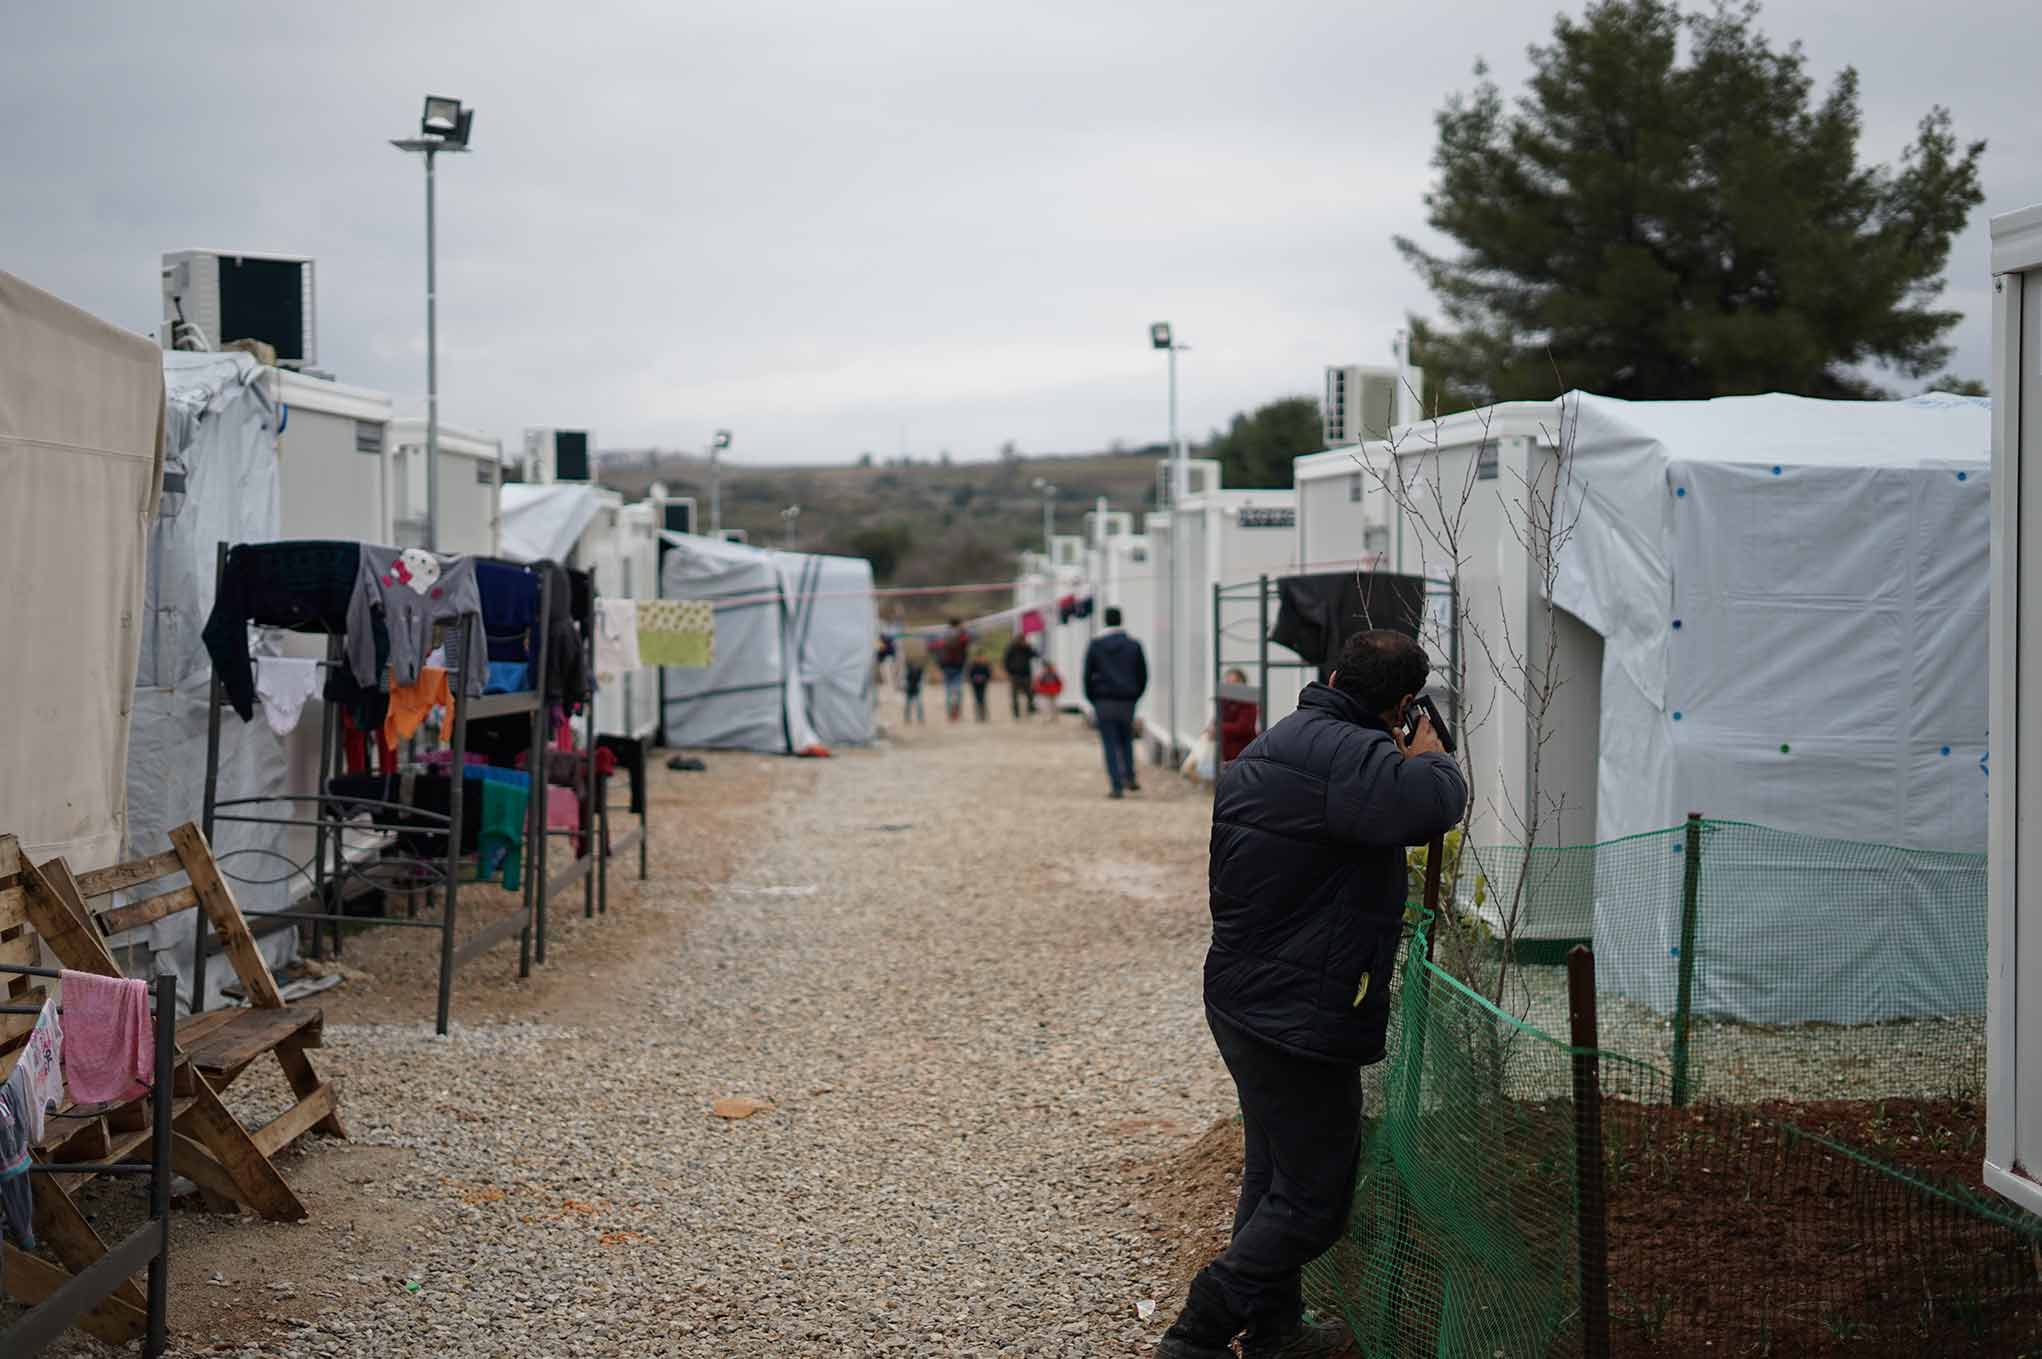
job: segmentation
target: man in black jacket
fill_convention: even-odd
[[[1368,631],[1346,639],[1330,682],[1303,690],[1297,711],[1261,735],[1222,774],[1216,787],[1209,874],[1213,935],[1204,970],[1208,1023],[1239,1092],[1247,1157],[1231,1245],[1193,1280],[1186,1306],[1161,1343],[1161,1359],[1224,1359],[1239,1332],[1247,1359],[1339,1355],[1348,1349],[1344,1330],[1304,1323],[1300,1269],[1338,1241],[1351,1206],[1361,1134],[1360,1067],[1383,1058],[1391,976],[1401,935],[1406,888],[1405,847],[1427,841],[1458,823],[1468,796],[1461,772],[1424,719],[1406,742],[1400,716],[1426,683],[1430,663],[1421,647],[1400,632]]]
[[[1030,717],[1036,714],[1036,708],[1032,672],[1037,653],[1024,634],[1017,631],[1003,654],[1003,666],[1009,682],[1011,716],[1016,720],[1021,719],[1023,702]]]
[[[1083,681],[1085,698],[1092,707],[1102,743],[1112,799],[1122,798],[1125,790],[1139,791],[1133,759],[1133,720],[1138,702],[1146,689],[1148,679],[1144,652],[1139,642],[1122,631],[1122,610],[1109,606],[1104,612],[1105,630],[1089,644],[1084,660]]]

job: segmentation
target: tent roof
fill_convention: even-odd
[[[507,559],[526,561],[565,561],[602,506],[603,494],[591,486],[558,484],[540,486],[513,484],[501,487],[501,551]]]
[[[1913,467],[1990,463],[1990,401],[1936,392],[1903,401],[1846,401],[1773,394],[1688,401],[1633,401],[1576,393],[1584,433],[1593,425],[1604,439],[1626,432],[1654,443],[1669,462],[1854,467]]]

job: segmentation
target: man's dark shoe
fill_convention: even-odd
[[[1111,789],[1108,796],[1112,799],[1122,799],[1124,796],[1123,789],[1116,787]]]
[[[1228,1306],[1219,1287],[1202,1272],[1191,1283],[1185,1307],[1163,1336],[1157,1350],[1158,1359],[1232,1359],[1232,1340],[1240,1329],[1240,1322]]]
[[[1257,1326],[1242,1340],[1242,1359],[1344,1359],[1357,1353],[1347,1327],[1339,1322],[1308,1322],[1299,1317],[1286,1327]]]
[[[1127,791],[1132,792],[1141,792],[1141,785],[1136,781],[1131,779],[1126,786]]]

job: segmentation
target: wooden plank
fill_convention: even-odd
[[[337,1107],[337,1098],[331,1084],[320,1084],[312,1094],[250,1135],[253,1141],[264,1155],[272,1157],[332,1114]]]
[[[106,1246],[79,1209],[68,1188],[54,1182],[58,1177],[36,1176],[40,1183],[35,1184],[33,1224],[37,1240],[51,1249],[66,1268],[75,1274],[106,1255]],[[139,1307],[145,1305],[144,1297],[131,1281],[125,1281],[115,1294],[122,1300]]]
[[[289,1006],[277,1009],[235,1009],[232,1022],[217,1027],[205,1040],[187,1048],[187,1058],[208,1076],[241,1068],[306,1027],[320,1022],[320,1011]]]
[[[36,966],[39,952],[37,938],[32,932],[22,931],[14,937],[0,942],[0,964]]]
[[[200,905],[223,942],[228,957],[243,984],[244,992],[253,1006],[265,1008],[281,1007],[285,1004],[267,963],[262,956],[240,910],[219,871],[205,837],[196,824],[188,822],[170,831],[170,837],[197,893]]]
[[[123,975],[97,930],[90,923],[66,862],[59,858],[42,865],[28,865],[23,871],[28,893],[26,903],[29,920],[64,967],[116,978]]]
[[[62,1118],[51,1116],[43,1144],[48,1148],[45,1159],[51,1163],[109,1162],[113,1161],[112,1138],[105,1118],[97,1115],[83,1117],[73,1115]],[[61,1123],[74,1124],[66,1131],[57,1125]],[[62,1132],[62,1137],[51,1137],[52,1132]]]
[[[192,907],[199,903],[196,887],[187,885],[100,914],[99,923],[109,936],[147,925]]]
[[[194,1082],[194,1102],[185,1119],[194,1135],[216,1159],[235,1188],[235,1198],[245,1206],[271,1220],[301,1220],[307,1215],[304,1206],[276,1169],[254,1144],[247,1130],[224,1104],[203,1077]]]
[[[77,880],[82,895],[87,898],[97,897],[183,871],[183,866],[176,849],[172,848],[149,857],[94,870],[78,875]]]
[[[18,886],[10,886],[0,890],[0,932],[9,929],[23,922],[25,918],[24,899],[24,891]]]
[[[315,1091],[324,1087],[304,1049],[318,1042],[319,1032],[315,1030],[279,1045],[275,1054],[289,1083],[301,1099],[308,1098]],[[338,1114],[336,1097],[335,1108],[317,1123],[317,1130],[332,1136],[346,1139],[349,1135]]]
[[[22,863],[17,837],[12,834],[0,834],[0,932],[21,924],[25,917],[22,890],[17,879]]]
[[[240,1007],[222,1007],[205,1011],[180,1021],[177,1029],[176,1038],[179,1045],[185,1048],[193,1046],[223,1024],[231,1022],[240,1011]]]
[[[0,1258],[4,1258],[4,1268],[0,1268],[0,1281],[7,1293],[26,1306],[34,1306],[46,1300],[71,1280],[72,1274],[9,1243],[0,1248]],[[116,1347],[123,1347],[143,1337],[147,1328],[146,1307],[133,1305],[117,1297],[109,1297],[82,1318],[77,1325],[93,1337]]]
[[[197,1140],[175,1132],[172,1139],[172,1168],[199,1187],[209,1207],[214,1211],[238,1212],[239,1189],[209,1152]]]
[[[5,1048],[15,1040],[27,1034],[38,1021],[38,1016],[33,1014],[23,1015],[5,1014],[0,1016],[0,1048]],[[47,997],[47,990],[40,986],[8,999],[10,1004],[42,1005]],[[0,1069],[0,1079],[4,1077],[11,1068],[10,1062],[4,1069]]]

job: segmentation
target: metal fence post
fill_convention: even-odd
[[[1677,993],[1671,1062],[1671,1097],[1675,1107],[1684,1107],[1691,1098],[1690,1078],[1692,993],[1696,945],[1702,827],[1702,814],[1690,812],[1686,822]]]
[[[1575,1155],[1577,1186],[1577,1237],[1584,1359],[1607,1359],[1610,1353],[1607,1208],[1593,952],[1587,946],[1577,945],[1568,953],[1568,966],[1575,1125]]]

